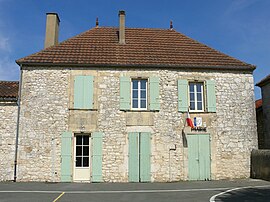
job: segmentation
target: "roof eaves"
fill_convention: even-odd
[[[43,67],[47,66],[56,67],[102,67],[125,68],[139,67],[144,68],[176,68],[176,69],[180,68],[184,69],[186,68],[199,69],[220,70],[232,70],[239,71],[239,70],[254,71],[257,67],[253,65],[237,66],[225,66],[197,65],[184,65],[178,64],[180,65],[174,64],[170,65],[166,64],[119,64],[85,64],[57,63],[46,63],[26,62],[20,62],[16,64],[23,65],[30,67],[36,67],[40,66]]]
[[[269,83],[270,83],[270,74],[267,76],[259,82],[255,85],[261,87],[262,87]]]

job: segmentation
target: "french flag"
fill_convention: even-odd
[[[187,113],[187,119],[186,117],[187,125],[190,126],[192,128],[194,128],[194,125],[191,118],[190,117],[189,110]]]

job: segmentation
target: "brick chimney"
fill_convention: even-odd
[[[56,45],[58,44],[58,43],[59,25],[60,21],[59,17],[57,13],[47,13],[46,24],[45,44],[44,46],[45,48]]]
[[[125,44],[125,11],[119,11],[119,43],[121,44]]]

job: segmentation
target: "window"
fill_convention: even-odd
[[[87,135],[77,135],[76,138],[76,167],[89,167],[89,136]]]
[[[203,87],[204,89],[204,84],[202,83],[194,82],[190,82],[189,85],[189,103],[190,111],[204,111],[204,92]]]
[[[148,83],[146,79],[132,79],[132,86],[131,84],[132,92],[132,96],[131,94],[132,100],[132,109],[146,110],[147,108],[147,83]]]

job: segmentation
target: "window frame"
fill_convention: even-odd
[[[148,110],[148,106],[149,102],[148,104],[149,99],[148,97],[149,79],[147,78],[139,78],[133,77],[135,78],[131,78],[131,83],[130,87],[131,91],[131,110],[146,111]],[[137,97],[138,101],[138,108],[134,108],[133,105],[133,81],[136,81],[134,80],[139,81],[138,84],[138,99]],[[145,100],[146,103],[145,108],[141,108],[141,82],[142,80],[146,81],[146,85],[145,89],[146,93]]]
[[[205,98],[206,100],[205,92],[206,88],[205,87],[205,82],[203,81],[188,81],[188,97],[189,111],[192,112],[205,112],[206,109],[205,104]],[[194,97],[195,109],[193,110],[190,109],[191,105],[190,102],[191,104],[190,87],[191,84],[201,84],[201,88],[202,102],[202,109],[200,110],[198,110],[198,106],[197,93],[198,93],[197,89],[197,85],[194,85]]]

